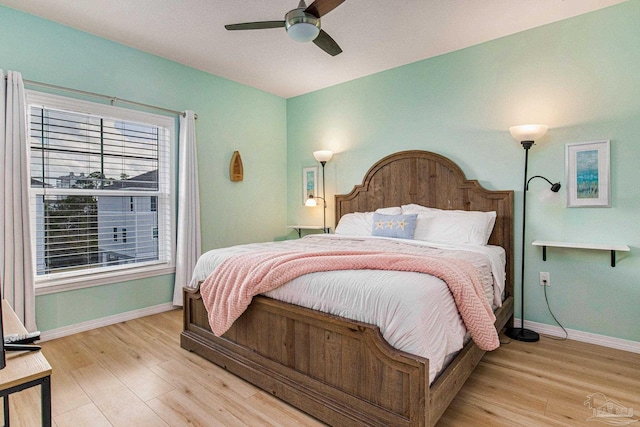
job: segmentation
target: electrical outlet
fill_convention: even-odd
[[[539,275],[540,286],[550,286],[550,273],[548,272],[540,272]]]

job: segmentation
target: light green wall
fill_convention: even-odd
[[[192,109],[198,114],[197,132],[203,239],[203,250],[247,242],[272,240],[285,234],[286,216],[286,101],[282,98],[136,50],[39,18],[0,6],[0,68],[20,71],[25,79],[99,93],[176,110]],[[172,298],[173,275],[36,297],[37,326],[43,331],[169,302]],[[240,150],[244,166],[244,181],[237,183],[229,181],[229,163],[234,150]]]
[[[287,100],[288,148],[288,218],[290,223],[322,223],[321,210],[301,206],[301,168],[316,165],[311,152],[318,149],[331,149],[337,154],[327,165],[327,197],[331,203],[334,194],[349,192],[374,162],[390,153],[407,149],[423,149],[441,153],[457,162],[469,178],[476,178],[489,189],[514,189],[516,193],[516,267],[520,264],[524,150],[508,133],[509,126],[527,123],[547,123],[551,130],[530,150],[529,175],[540,174],[565,185],[564,152],[566,143],[611,139],[612,208],[566,208],[564,188],[556,202],[538,201],[538,193],[546,187],[541,179],[532,182],[528,195],[526,244],[525,319],[553,325],[538,279],[538,271],[550,272],[552,285],[548,290],[549,300],[556,316],[567,328],[640,342],[640,187],[637,183],[640,151],[640,1],[632,0],[623,4],[472,47]],[[547,263],[541,260],[541,249],[529,246],[534,239],[580,242],[628,244],[632,253],[620,254],[617,267],[610,268],[608,252],[550,249]],[[516,268],[516,293],[519,299],[519,267]],[[334,205],[327,207],[332,227]]]
[[[549,133],[531,149],[530,172],[564,182],[564,144],[610,138],[612,151],[612,208],[564,208],[564,192],[559,203],[541,203],[535,194],[545,186],[534,180],[528,197],[526,303],[526,319],[553,325],[537,280],[538,271],[551,272],[550,302],[558,318],[568,328],[640,342],[640,261],[636,254],[640,247],[640,186],[635,185],[637,164],[640,159],[640,27],[640,1],[632,0],[624,4],[287,100],[8,8],[0,7],[0,68],[20,71],[26,79],[97,92],[178,110],[191,109],[199,113],[197,123],[203,231],[203,250],[246,242],[280,239],[286,223],[322,223],[321,210],[301,206],[301,168],[316,165],[311,151],[328,147],[338,154],[326,165],[329,223],[333,225],[333,194],[349,192],[374,162],[385,155],[403,149],[424,149],[439,152],[455,160],[470,178],[476,178],[489,189],[516,189],[516,235],[520,235],[523,150],[508,134],[509,125],[538,122],[549,124]],[[167,302],[171,299],[173,276],[167,276],[36,297],[38,327],[44,331]],[[550,250],[549,261],[542,263],[539,250],[528,245],[535,239],[629,244],[633,252],[620,256],[617,268],[609,267],[607,253],[574,250]],[[242,152],[246,180],[237,184],[228,180],[228,166],[233,150]],[[520,241],[516,242],[516,266],[519,262]]]

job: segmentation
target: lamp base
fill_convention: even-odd
[[[510,338],[516,340],[526,342],[535,342],[539,341],[539,334],[534,331],[528,329],[522,328],[508,328],[506,331],[506,335]]]

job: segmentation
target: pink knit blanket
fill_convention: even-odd
[[[441,279],[448,285],[462,319],[474,342],[483,350],[493,350],[499,347],[499,339],[494,325],[495,317],[485,297],[481,282],[474,267],[467,262],[456,259],[393,253],[350,251],[298,252],[267,252],[263,251],[232,256],[221,263],[200,286],[201,292],[213,333],[218,336],[224,334],[232,324],[246,309],[254,296],[274,289],[302,275],[314,272],[337,270],[387,270],[416,272],[430,274]]]

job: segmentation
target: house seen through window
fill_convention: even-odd
[[[172,264],[172,201],[170,175],[170,146],[173,135],[173,119],[140,112],[49,95],[29,92],[28,97],[32,227],[36,282],[59,276],[74,276],[101,273],[124,268]]]

